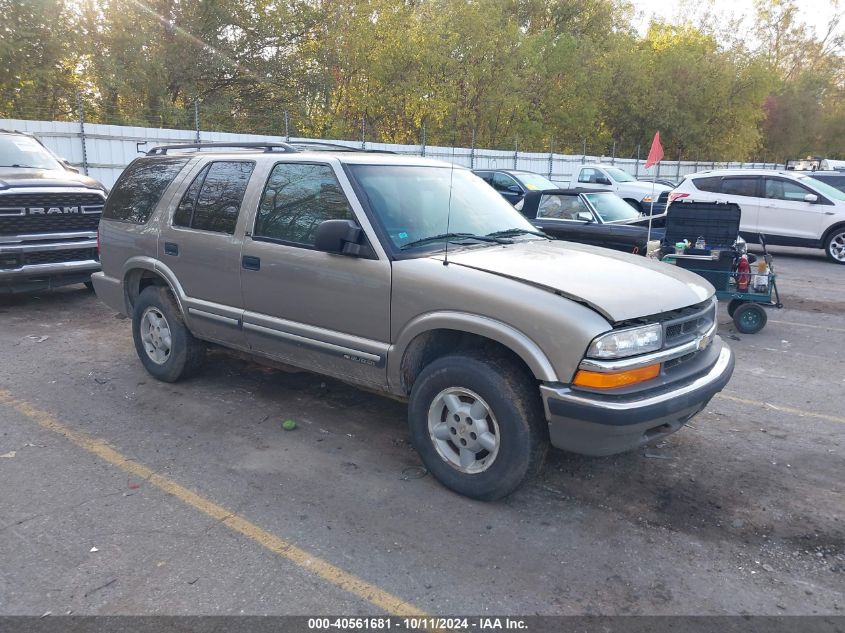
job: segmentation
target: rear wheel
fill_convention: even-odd
[[[423,369],[413,386],[409,403],[409,422],[412,441],[426,467],[442,484],[459,493],[480,500],[494,500],[511,493],[540,470],[548,449],[548,433],[537,386],[521,367],[507,359],[470,355],[456,354],[439,358]]]
[[[733,315],[734,324],[740,333],[751,334],[756,333],[763,329],[767,321],[767,315],[765,310],[759,305],[752,303],[744,303],[737,307]]]
[[[169,289],[158,285],[146,287],[140,294],[133,310],[133,337],[137,353],[146,370],[157,379],[167,382],[174,382],[193,373],[201,366],[205,351],[205,345],[193,336],[185,324],[181,313]]]
[[[825,245],[825,252],[828,258],[835,263],[845,265],[845,225],[834,230],[827,239]]]

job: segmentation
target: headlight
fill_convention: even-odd
[[[632,356],[647,352],[658,351],[662,346],[662,326],[658,324],[613,331],[598,337],[591,343],[587,353],[588,357],[597,359],[620,358]]]
[[[647,203],[647,204],[652,202],[652,196],[650,195],[646,195],[642,200],[643,203]]]

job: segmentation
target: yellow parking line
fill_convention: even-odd
[[[722,399],[761,408],[774,410],[805,417],[810,417],[838,423],[845,423],[845,418],[831,415],[814,412],[777,404],[773,404],[761,401],[746,399],[732,396],[723,392],[717,394],[716,397]]]
[[[215,503],[161,475],[146,466],[123,455],[111,447],[103,440],[75,430],[61,423],[55,416],[13,396],[10,392],[0,389],[0,404],[8,405],[45,429],[58,433],[77,446],[130,474],[146,480],[157,488],[259,544],[276,554],[311,572],[323,580],[364,600],[392,615],[425,616],[425,612],[376,586],[355,576],[263,529],[224,507]]]

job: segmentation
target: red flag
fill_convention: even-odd
[[[645,164],[645,168],[648,169],[662,160],[664,156],[663,148],[661,144],[659,131],[657,131],[655,135]]]

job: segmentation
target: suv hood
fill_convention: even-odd
[[[700,276],[669,264],[665,264],[639,256],[586,245],[560,241],[529,240],[501,246],[490,246],[448,253],[449,265],[464,266],[541,287],[591,307],[613,323],[673,310],[700,303],[714,294],[714,288]]]
[[[0,168],[0,191],[6,188],[15,187],[82,187],[105,191],[105,187],[93,178],[63,170],[47,170],[23,168]]]

